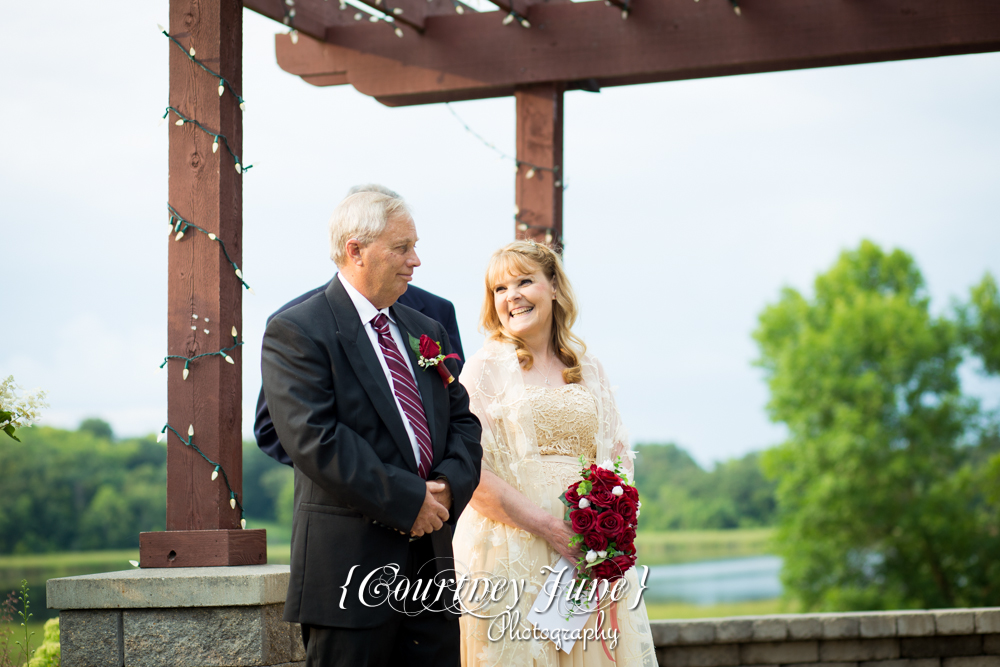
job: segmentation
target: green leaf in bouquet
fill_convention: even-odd
[[[568,546],[573,547],[578,546],[584,542],[584,538],[581,534],[576,534],[569,540]]]
[[[412,350],[418,355],[420,354],[420,340],[408,333],[409,344]]]
[[[569,502],[566,497],[566,493],[565,491],[559,496],[559,500],[565,505],[570,507],[570,502]]]
[[[583,481],[578,485],[577,490],[578,494],[582,496],[583,495],[589,494],[593,487],[593,483],[589,481]]]

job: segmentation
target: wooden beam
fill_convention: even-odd
[[[140,562],[143,567],[176,567],[176,558],[170,558],[171,544],[184,544],[185,566],[230,565],[267,562],[264,530],[241,531],[240,512],[230,507],[230,494],[222,476],[212,481],[213,467],[169,430],[167,443],[167,533],[145,533],[140,536]],[[180,240],[168,242],[168,354],[190,357],[232,346],[232,327],[241,332],[242,286],[218,243],[192,229]],[[229,351],[235,365],[215,355],[192,361],[189,378],[183,377],[184,362],[168,362],[168,423],[186,437],[190,425],[195,429],[194,442],[205,455],[221,465],[238,499],[242,502],[242,414],[241,349]],[[218,236],[234,263],[242,267],[242,174],[236,172],[235,160],[226,149],[212,150],[213,137],[192,123],[175,126],[176,116],[170,115],[168,203],[188,221]],[[242,91],[242,3],[238,0],[170,0],[170,32],[184,45],[194,47],[197,58],[227,79],[237,92]],[[235,155],[242,155],[242,115],[237,98],[228,92],[218,95],[219,81],[205,72],[180,49],[164,40],[169,56],[169,105],[224,139]],[[221,540],[227,546],[221,552],[212,546]],[[220,533],[239,533],[232,537]]]
[[[557,82],[523,87],[516,91],[516,128],[517,156],[515,237],[551,245],[562,252],[562,222],[563,98],[564,87]]]
[[[600,2],[536,4],[530,7],[532,29],[501,25],[502,13],[427,17],[422,37],[400,40],[382,26],[330,27],[323,43],[300,39],[296,46],[280,34],[275,41],[279,66],[319,86],[345,81],[390,107],[512,95],[518,86],[555,81],[567,82],[570,90],[583,80],[594,79],[600,87],[993,51],[1000,50],[1000,4],[994,0],[871,0],[860,2],[833,0],[804,3],[800,0],[743,0],[741,16],[736,16],[728,2],[692,2],[688,0],[647,0],[635,3],[628,21]],[[337,73],[339,79],[322,78]]]

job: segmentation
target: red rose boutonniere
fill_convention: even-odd
[[[418,365],[425,370],[435,366],[446,387],[455,379],[443,362],[446,359],[460,359],[459,355],[453,353],[448,355],[442,354],[440,343],[435,341],[426,335],[421,335],[419,339],[409,334],[409,341],[411,349],[418,355]]]

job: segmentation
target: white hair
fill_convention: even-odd
[[[348,196],[362,192],[375,192],[399,199],[403,198],[396,192],[380,184],[371,183],[369,184],[361,184],[353,186],[348,191],[347,196]]]
[[[390,219],[399,216],[413,218],[410,210],[405,201],[397,195],[367,190],[348,195],[337,207],[330,218],[329,229],[331,249],[331,259],[341,268],[347,260],[346,251],[346,243],[353,238],[363,245],[371,244],[384,230]]]

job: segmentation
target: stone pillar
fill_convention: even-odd
[[[60,641],[63,667],[288,667],[304,665],[305,653],[298,625],[281,621],[289,577],[288,565],[132,570],[48,580],[47,585],[47,607],[60,610]]]

